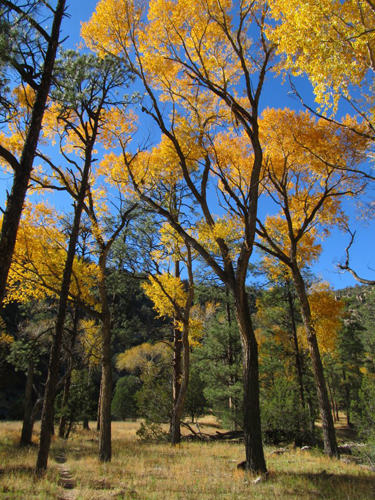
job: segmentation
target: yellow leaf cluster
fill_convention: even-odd
[[[101,350],[102,340],[101,331],[100,327],[96,321],[92,319],[85,319],[80,321],[80,329],[82,332],[80,336],[80,344],[82,345],[85,355],[85,357],[88,361],[89,365],[94,366],[99,366],[101,359]]]
[[[307,73],[314,87],[317,102],[326,108],[332,106],[336,109],[340,93],[347,96],[351,91],[351,86],[355,85],[359,86],[363,83],[369,69],[373,69],[373,51],[375,47],[375,37],[373,28],[375,15],[371,2],[351,0],[307,0],[303,2],[296,0],[270,0],[271,14],[277,23],[270,26],[267,33],[269,38],[277,44],[279,54],[283,56],[281,67],[289,69],[296,75]]]
[[[32,299],[42,299],[48,296],[55,297],[59,294],[63,272],[65,265],[67,241],[60,225],[61,218],[54,209],[42,202],[34,204],[26,204],[18,233],[14,257],[9,276],[7,297],[8,301],[16,300],[22,302]],[[93,294],[94,288],[98,280],[98,266],[92,262],[85,262],[78,258],[74,258],[73,273],[70,290],[71,296],[78,297],[89,305],[95,307],[99,306]]]
[[[336,347],[337,335],[342,325],[342,320],[344,312],[344,306],[342,301],[336,300],[333,291],[327,283],[320,283],[309,293],[309,301],[311,312],[312,321],[318,338],[319,347],[322,352],[333,353]]]
[[[229,214],[220,217],[216,217],[212,226],[208,224],[205,220],[197,221],[196,228],[197,238],[206,249],[214,254],[219,254],[219,249],[218,240],[223,240],[228,247],[231,258],[235,257],[239,250],[240,242],[242,241],[244,233],[244,226],[241,220]]]
[[[146,343],[136,346],[122,353],[117,357],[116,366],[119,370],[127,370],[131,372],[135,372],[139,370],[143,375],[147,375],[153,372],[160,362],[164,363],[170,361],[172,350],[164,343],[159,343],[153,344]]]
[[[187,297],[187,293],[181,280],[181,279],[168,273],[165,273],[157,276],[157,282],[151,275],[148,280],[143,283],[142,286],[147,296],[153,301],[155,310],[158,312],[159,317],[166,317],[173,318],[175,314],[174,304],[181,308],[185,306]]]

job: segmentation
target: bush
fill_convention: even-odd
[[[297,446],[314,443],[314,438],[309,428],[309,420],[308,411],[302,407],[298,389],[295,385],[284,378],[278,378],[270,389],[263,392],[261,403],[262,427],[266,443],[277,444],[281,442],[294,442]]]
[[[128,375],[119,379],[116,385],[112,402],[111,410],[113,417],[120,420],[124,420],[128,418],[135,419],[138,415],[138,410],[136,400],[136,394],[141,388],[141,383],[138,377],[132,375]]]

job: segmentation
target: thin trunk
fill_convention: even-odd
[[[303,378],[301,358],[299,348],[299,344],[298,340],[296,323],[295,318],[295,311],[292,294],[290,289],[290,285],[288,281],[287,286],[287,297],[289,308],[291,324],[292,335],[294,347],[295,355],[295,360],[298,378],[300,392],[300,396],[302,407],[305,408],[305,400],[304,393]]]
[[[183,361],[182,378],[180,384],[178,396],[173,408],[171,424],[171,441],[172,445],[178,444],[181,440],[181,419],[184,407],[188,387],[190,367],[190,349],[188,336],[189,332],[188,325],[184,325],[182,334],[183,354]]]
[[[180,419],[178,417],[179,411],[176,411],[181,388],[182,378],[182,333],[177,324],[177,318],[175,315],[173,325],[173,350],[172,373],[172,391],[173,405],[170,428],[171,440],[172,445],[180,443],[181,439]],[[180,278],[180,264],[177,259],[175,262],[175,277]]]
[[[33,404],[32,398],[33,392],[34,366],[34,361],[30,360],[28,366],[27,377],[25,393],[25,402],[23,423],[20,442],[20,446],[28,446],[32,444],[33,420],[32,422]]]
[[[346,415],[347,427],[349,428],[352,426],[350,416],[350,399],[351,401],[350,394],[350,389],[345,370],[343,368],[343,377],[345,392],[345,397]]]
[[[229,297],[229,292],[227,287],[225,288],[226,296],[226,307],[228,330],[227,358],[228,367],[230,367],[228,381],[228,389],[229,391],[228,406],[233,424],[236,430],[236,424],[234,416],[235,414],[235,405],[232,397],[231,390],[234,384],[233,375],[231,369],[234,363],[233,356],[233,351],[231,331],[231,315]]]
[[[181,420],[184,408],[188,388],[190,369],[190,356],[189,333],[190,312],[194,296],[194,281],[192,267],[191,249],[189,245],[187,245],[187,268],[189,280],[188,281],[188,292],[182,316],[183,328],[180,341],[181,347],[179,350],[180,360],[180,374],[178,387],[178,394],[173,406],[171,425],[171,442],[173,446],[179,443],[181,439]],[[176,276],[179,276],[180,272],[178,262],[176,262]],[[182,367],[181,364],[181,352],[183,354]]]
[[[101,373],[101,380],[100,384],[99,395],[97,411],[97,415],[96,428],[97,432],[100,432],[100,426],[101,412],[101,408],[102,390],[103,380],[103,376]]]
[[[253,329],[250,313],[250,308],[248,300],[248,296],[244,288],[235,296],[236,306],[236,314],[241,336],[243,351],[243,368],[244,374],[243,378],[244,388],[244,427],[246,459],[246,468],[254,472],[266,472],[267,470],[263,451],[261,427],[259,392],[258,346]]]
[[[310,354],[317,393],[322,423],[324,446],[324,451],[329,457],[338,456],[338,450],[334,425],[323,368],[318,345],[316,334],[312,323],[310,307],[307,295],[304,281],[298,268],[295,264],[292,268],[293,277],[300,303],[301,311],[307,338],[308,345]]]
[[[66,432],[66,426],[68,421],[65,410],[67,408],[69,401],[70,390],[71,380],[71,373],[66,379],[64,385],[63,397],[62,406],[62,415],[60,419],[59,428],[59,437],[63,439],[67,439]]]
[[[43,117],[49,93],[59,40],[61,22],[64,14],[66,0],[59,0],[56,8],[50,37],[45,57],[42,76],[33,107],[30,123],[19,163],[15,171],[11,193],[7,198],[7,203],[3,219],[0,238],[0,305],[2,304],[5,294],[6,284],[13,255],[16,242],[17,233],[25,199],[33,167],[33,163],[41,129]]]
[[[111,318],[107,294],[105,278],[106,256],[106,252],[99,258],[100,277],[99,286],[99,292],[102,311],[101,310],[102,332],[102,360],[101,364],[102,368],[101,394],[100,415],[99,461],[108,463],[111,459],[111,414],[112,388],[112,374],[111,351]]]
[[[42,415],[39,447],[36,468],[36,474],[41,475],[46,472],[51,441],[51,429],[53,425],[53,410],[59,369],[60,353],[69,294],[70,283],[72,274],[73,265],[79,233],[80,223],[83,206],[87,188],[91,162],[92,147],[86,151],[86,159],[82,175],[81,183],[74,215],[74,219],[70,237],[60,293],[59,305],[57,315],[53,340],[51,348],[48,373],[44,398],[44,403]]]
[[[62,415],[60,419],[59,428],[59,437],[67,439],[68,437],[66,432],[67,418],[64,410],[68,407],[70,394],[71,378],[71,365],[70,367],[70,372],[65,381],[64,386],[62,406]],[[72,335],[70,343],[70,349],[72,353],[75,346],[76,340],[78,333],[78,329],[80,317],[80,311],[78,307],[74,308],[73,324],[72,331]]]

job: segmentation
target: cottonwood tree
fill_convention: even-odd
[[[340,199],[346,196],[352,196],[360,192],[362,187],[357,175],[348,171],[335,169],[334,165],[344,163],[352,167],[362,160],[363,151],[366,146],[361,137],[345,128],[337,127],[324,119],[317,122],[306,113],[297,114],[288,110],[281,111],[268,110],[263,114],[262,127],[265,147],[264,168],[265,176],[263,186],[279,210],[277,214],[266,218],[265,222],[258,220],[257,233],[261,240],[256,244],[273,258],[280,260],[290,271],[298,296],[311,359],[322,421],[325,453],[331,456],[338,454],[335,432],[319,348],[315,323],[312,316],[311,305],[301,270],[303,266],[312,262],[318,257],[321,249],[318,239],[329,234],[329,228],[346,220],[340,205]]]
[[[262,153],[258,128],[258,115],[259,101],[272,52],[272,45],[268,44],[264,35],[264,25],[267,9],[263,2],[241,2],[236,12],[231,2],[197,1],[189,3],[183,2],[151,1],[148,6],[128,1],[101,0],[91,20],[83,26],[82,33],[88,45],[102,55],[110,53],[127,63],[142,84],[147,97],[143,103],[143,110],[158,126],[163,136],[160,146],[169,149],[173,164],[163,172],[159,166],[159,183],[171,176],[177,176],[190,191],[200,215],[203,234],[199,235],[197,219],[193,220],[193,211],[184,217],[190,222],[190,229],[176,219],[166,203],[154,195],[148,169],[151,165],[149,155],[139,155],[142,161],[129,163],[124,156],[118,166],[125,166],[134,191],[170,224],[175,230],[206,262],[226,285],[235,298],[236,311],[244,352],[244,412],[246,468],[256,471],[266,471],[261,436],[257,344],[252,325],[245,283],[255,235],[259,178],[262,162]],[[209,134],[218,122],[232,127],[235,136],[238,129],[252,154],[244,158],[244,166],[249,174],[247,185],[230,186],[224,169],[217,165],[214,152],[208,154],[208,146],[213,144]],[[241,238],[236,253],[231,253],[228,223],[232,217],[241,223]],[[216,186],[226,216],[215,217],[217,202],[210,206],[208,189],[211,184]],[[158,147],[147,154],[157,155]]]
[[[4,299],[7,278],[14,250],[19,223],[33,167],[34,158],[42,125],[43,117],[49,94],[60,36],[60,28],[65,10],[65,0],[58,0],[54,10],[50,3],[38,0],[14,1],[3,0],[0,7],[1,22],[0,27],[0,40],[1,52],[0,61],[2,74],[1,83],[2,96],[0,106],[5,109],[5,114],[10,115],[10,125],[16,110],[11,107],[4,91],[7,74],[12,79],[16,78],[31,89],[31,114],[24,124],[22,136],[12,137],[12,126],[8,133],[0,132],[0,159],[13,174],[13,183],[11,193],[7,195],[7,202],[3,217],[0,239],[0,305]],[[44,27],[49,16],[53,19],[50,34]]]
[[[304,97],[299,96],[304,106],[313,113],[342,127],[346,127],[370,140],[369,149],[373,149],[375,133],[373,87],[375,72],[375,36],[373,28],[375,19],[375,4],[370,0],[355,2],[348,0],[341,1],[337,0],[308,0],[302,4],[295,0],[269,0],[270,14],[274,19],[266,34],[277,46],[277,51],[280,56],[279,70],[288,72],[294,75],[307,75],[313,87],[318,108],[308,104]],[[373,285],[375,281],[358,275],[349,262],[349,250],[354,240],[354,234],[349,230],[350,239],[346,252],[346,258],[337,266],[343,271],[350,272],[353,277],[361,283]],[[340,121],[338,115],[340,103],[344,105],[357,120],[353,122]],[[371,184],[375,180],[368,162],[356,167]],[[364,205],[366,216],[373,216],[373,200]],[[338,164],[336,168],[348,168]],[[294,83],[298,86],[298,78]],[[299,90],[293,89],[297,95]]]

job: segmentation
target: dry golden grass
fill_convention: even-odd
[[[370,500],[375,498],[375,474],[361,466],[327,458],[317,451],[303,451],[291,449],[280,455],[272,453],[273,448],[266,448],[267,464],[269,471],[268,480],[257,484],[252,483],[256,477],[237,469],[237,464],[244,459],[243,445],[236,443],[198,443],[187,442],[173,449],[169,444],[140,443],[135,434],[140,423],[129,422],[125,423],[114,422],[113,427],[113,459],[111,463],[101,465],[97,460],[97,432],[77,430],[67,442],[57,439],[53,440],[48,472],[43,480],[35,480],[33,474],[36,458],[36,446],[28,450],[19,449],[20,423],[0,423],[0,499],[31,499],[102,500],[109,499],[170,500],[214,500],[218,499],[295,500]],[[59,486],[59,469],[54,457],[64,452],[68,460],[66,464],[77,483],[75,489],[68,491]],[[214,432],[215,428],[208,425],[215,423],[205,420],[203,432]]]

